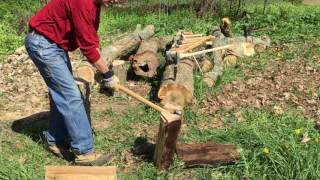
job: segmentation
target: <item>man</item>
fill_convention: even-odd
[[[62,158],[63,146],[67,139],[75,156],[75,163],[78,165],[103,165],[109,158],[110,156],[94,153],[93,148],[93,139],[91,129],[81,96],[80,92],[73,79],[70,61],[67,52],[75,50],[79,47],[82,52],[93,65],[101,72],[104,79],[104,84],[110,88],[114,88],[115,82],[115,78],[105,62],[102,58],[99,49],[99,38],[97,34],[99,23],[101,6],[110,6],[118,0],[52,0],[36,14],[32,18],[29,23],[30,31],[27,36],[25,44],[29,55],[40,72],[45,81],[52,99],[52,108],[50,125],[48,130],[44,132],[45,139],[48,145],[48,149],[56,155]]]

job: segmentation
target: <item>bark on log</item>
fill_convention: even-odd
[[[163,74],[162,83],[159,90],[158,94],[158,98],[163,101],[160,102],[169,110],[182,110],[186,104],[190,104],[193,102],[194,94],[194,81],[193,72],[195,68],[195,62],[191,59],[186,58],[180,60],[177,65],[173,64],[169,64],[167,65]],[[176,107],[173,109],[171,107]]]
[[[153,38],[146,40],[142,40],[142,41],[139,48],[137,52],[130,60],[133,61],[132,67],[136,75],[144,77],[152,77],[156,75],[157,73],[157,69],[160,65],[160,58],[158,54],[157,54],[159,50],[163,50],[170,41],[172,41],[172,38]]]
[[[113,60],[118,59],[122,56],[128,55],[128,53],[129,53],[135,49],[140,44],[141,40],[144,40],[149,38],[153,36],[155,32],[155,29],[153,25],[149,25],[147,26],[143,29],[142,30],[141,25],[137,25],[137,27],[135,31],[131,33],[127,36],[115,42],[111,45],[104,48],[103,49],[101,53],[103,58],[105,59],[108,64],[111,64]]]
[[[185,162],[186,166],[190,167],[194,167],[207,165],[211,165],[216,167],[218,166],[232,164],[239,160],[240,160],[240,154],[236,146],[235,145],[221,144],[177,144],[177,152],[178,158]]]
[[[177,138],[181,128],[182,122],[182,116],[169,113],[162,113],[161,116],[160,124],[156,144],[154,155],[154,161],[157,168],[162,169],[167,169],[173,164],[174,156],[176,149]]]

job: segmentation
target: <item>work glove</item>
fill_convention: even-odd
[[[105,88],[106,86],[106,88],[114,91],[118,91],[119,89],[118,90],[118,86],[120,83],[118,77],[114,75],[112,71],[109,71],[103,74],[102,75],[103,79],[102,81]]]

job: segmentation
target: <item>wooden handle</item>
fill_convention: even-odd
[[[227,49],[233,46],[234,45],[225,45],[227,46],[218,47],[210,49],[205,50],[192,53],[178,53],[177,55],[179,60],[180,59],[181,59],[189,57],[196,56],[204,54],[211,52],[213,52],[219,50]]]
[[[170,113],[167,110],[157,105],[146,99],[134,92],[119,84],[117,86],[117,90],[118,89],[123,92],[134,98],[139,101],[149,106],[157,111],[161,113],[166,112]]]

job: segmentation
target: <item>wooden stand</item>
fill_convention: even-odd
[[[177,152],[178,158],[185,162],[186,166],[191,167],[207,165],[218,166],[222,165],[226,165],[234,163],[239,160],[240,160],[240,154],[236,146],[235,145],[221,144],[178,144],[177,147]]]
[[[117,168],[115,166],[101,167],[95,167],[75,166],[46,166],[45,171],[45,180],[116,180],[117,178],[116,172]]]
[[[177,138],[181,128],[182,122],[182,116],[164,112],[165,113],[161,113],[161,117],[158,135],[157,138],[154,156],[154,161],[157,168],[162,169],[168,169],[173,163],[175,150],[176,148]]]

